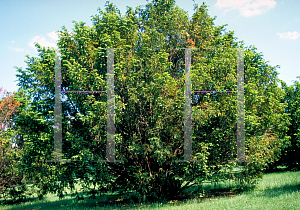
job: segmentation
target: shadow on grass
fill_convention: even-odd
[[[93,208],[112,209],[118,209],[137,208],[154,206],[161,205],[159,206],[170,204],[178,204],[183,203],[192,199],[197,199],[201,200],[210,199],[214,197],[234,196],[236,192],[230,191],[230,188],[224,189],[219,188],[209,190],[206,194],[199,197],[199,193],[195,192],[188,192],[180,194],[176,200],[154,200],[143,202],[139,198],[135,196],[135,193],[128,193],[128,195],[116,195],[108,194],[100,196],[96,196],[96,199],[91,199],[85,195],[83,200],[79,200],[75,198],[70,197],[61,199],[62,200],[50,201],[43,200],[39,201],[37,198],[33,198],[25,202],[15,205],[9,205],[9,210],[22,210],[33,209],[37,210],[41,209],[45,210],[52,209],[74,209],[72,208],[81,209]],[[81,193],[79,197],[83,197]],[[71,194],[66,195],[70,196]]]
[[[85,196],[84,200],[79,200],[75,198],[65,198],[60,200],[52,201],[44,201],[32,200],[32,203],[26,202],[19,205],[10,205],[9,208],[11,210],[33,210],[31,209],[37,210],[44,209],[42,210],[55,209],[87,209],[91,208],[91,209],[95,208],[100,209],[98,208],[105,209],[114,209],[138,208],[150,206],[155,204],[152,202],[139,203],[138,198],[120,198],[120,195],[105,195],[103,196],[97,196],[96,199],[91,199]],[[159,202],[162,204],[168,204],[165,200],[164,202]]]
[[[292,194],[294,192],[300,192],[300,183],[296,184],[285,185],[282,187],[277,187],[266,189],[264,189],[261,193],[262,196],[271,198],[272,197],[277,197],[283,194]]]
[[[83,200],[79,200],[74,197],[66,197],[72,195],[70,194],[66,195],[64,199],[53,201],[38,201],[37,197],[36,199],[31,199],[27,202],[20,205],[9,205],[9,210],[22,210],[33,209],[37,210],[60,209],[95,209],[127,209],[131,208],[152,207],[157,207],[158,203],[160,207],[168,204],[180,205],[180,203],[184,203],[192,199],[197,201],[212,200],[224,197],[233,197],[245,191],[240,191],[234,190],[235,186],[231,186],[229,187],[221,184],[216,186],[207,188],[198,188],[193,187],[188,191],[184,192],[175,200],[154,200],[146,202],[141,203],[141,199],[135,196],[135,193],[131,192],[126,195],[114,194],[104,194],[101,196],[96,196],[96,199],[91,199],[81,193],[78,193],[80,198],[84,198]],[[300,191],[300,183],[295,183],[297,184],[292,184],[281,187],[268,188],[261,191],[261,196],[268,198],[279,196],[282,194],[290,194],[294,192]],[[203,189],[205,189],[205,193],[203,193]]]
[[[264,174],[278,173],[283,172],[295,172],[300,171],[300,169],[294,168],[290,168],[286,166],[276,166],[278,167],[270,168],[264,171]]]

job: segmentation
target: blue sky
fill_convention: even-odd
[[[238,41],[244,40],[246,46],[254,45],[258,52],[262,52],[266,61],[273,66],[278,65],[282,66],[276,71],[280,72],[279,77],[289,85],[293,84],[292,80],[297,80],[296,76],[300,76],[300,69],[299,65],[300,55],[300,0],[294,0],[208,0],[206,2],[210,16],[216,16],[215,25],[219,25],[228,24],[227,29],[234,31]],[[26,68],[25,55],[37,56],[37,52],[32,42],[37,42],[43,46],[47,46],[54,47],[57,39],[55,31],[60,30],[63,25],[71,32],[73,25],[72,20],[78,21],[85,21],[87,26],[92,26],[91,15],[98,14],[97,8],[104,8],[106,0],[91,0],[87,1],[77,0],[29,0],[25,1],[17,0],[12,1],[0,1],[0,27],[3,31],[0,34],[0,61],[1,65],[0,70],[0,87],[3,87],[9,91],[17,91],[16,73],[15,66]],[[120,10],[123,15],[126,10],[126,6],[130,6],[134,8],[139,5],[144,5],[148,2],[145,0],[132,0],[128,1],[120,0],[111,0]],[[193,13],[193,0],[179,0],[175,3],[184,10],[189,12],[190,18]],[[196,0],[200,7],[203,1]]]

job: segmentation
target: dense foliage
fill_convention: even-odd
[[[18,167],[23,172],[24,180],[36,187],[41,198],[49,192],[56,192],[62,197],[66,187],[73,189],[76,182],[82,181],[83,188],[93,196],[97,193],[111,190],[124,192],[132,190],[149,199],[173,198],[180,195],[186,188],[204,181],[218,181],[229,179],[237,181],[244,187],[255,182],[267,165],[277,160],[288,139],[286,134],[289,123],[284,102],[280,101],[285,92],[277,85],[278,81],[276,68],[267,64],[253,46],[247,47],[235,41],[234,33],[225,31],[225,26],[215,26],[212,18],[208,15],[206,5],[196,6],[192,19],[171,0],[154,0],[143,8],[138,6],[135,10],[129,7],[124,17],[113,4],[107,2],[105,11],[99,9],[99,14],[92,17],[93,27],[88,27],[82,22],[76,22],[72,34],[64,27],[58,33],[60,38],[57,44],[61,49],[63,83],[62,90],[106,90],[107,48],[115,48],[114,53],[116,150],[116,158],[125,162],[97,162],[105,159],[107,104],[107,94],[88,94],[70,93],[64,94],[62,104],[63,116],[63,151],[64,159],[71,159],[71,162],[53,163],[45,162],[53,158],[54,133],[53,128],[55,90],[54,83],[55,50],[43,48],[36,44],[40,57],[27,57],[28,69],[18,69],[19,90],[24,102],[15,121],[18,137],[18,144],[22,155]],[[184,133],[184,91],[185,75],[184,48],[192,48],[192,66],[191,73],[193,90],[236,90],[237,73],[236,52],[238,47],[244,47],[245,77],[245,111],[246,153],[248,162],[243,163],[237,172],[236,151],[236,94],[206,94],[193,92],[192,97],[193,125],[193,151],[192,158],[201,162],[174,162],[183,159]]]
[[[290,114],[289,115],[291,124],[289,125],[288,136],[290,137],[290,141],[286,148],[281,152],[281,158],[273,164],[270,165],[269,169],[276,169],[277,166],[286,166],[288,170],[300,170],[300,135],[299,137],[300,129],[300,120],[299,116],[300,112],[300,85],[299,81],[294,81],[294,85],[287,86],[285,82],[282,82],[282,86],[285,92],[285,96],[282,100],[287,103],[286,113]]]

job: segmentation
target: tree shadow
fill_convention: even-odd
[[[228,189],[215,189],[208,192],[201,198],[194,192],[190,192],[182,193],[175,199],[169,200],[149,199],[144,201],[133,192],[126,195],[122,195],[118,194],[114,195],[110,194],[106,194],[101,196],[96,196],[96,199],[91,199],[87,196],[84,196],[84,193],[78,193],[80,199],[75,198],[71,197],[59,200],[53,201],[49,201],[43,200],[39,201],[38,198],[31,198],[21,203],[10,206],[9,210],[42,209],[49,209],[72,208],[78,207],[83,208],[108,208],[106,209],[115,208],[137,208],[153,206],[157,203],[164,205],[171,204],[176,204],[183,203],[191,199],[200,199],[201,201],[206,199],[210,199],[214,197],[234,196],[235,192],[231,191]]]
[[[280,167],[269,168],[264,171],[264,174],[276,173],[285,172],[292,171],[287,167],[282,167],[278,166]]]
[[[153,206],[157,203],[164,205],[169,204],[177,204],[184,203],[192,199],[200,201],[216,199],[224,197],[233,197],[242,193],[246,191],[234,190],[234,186],[229,187],[219,187],[208,189],[203,193],[199,193],[200,191],[195,190],[195,188],[189,191],[183,192],[176,199],[168,200],[161,200],[149,199],[143,202],[141,198],[136,196],[137,195],[133,192],[121,195],[122,194],[114,194],[106,193],[101,196],[97,195],[95,199],[90,199],[84,192],[78,193],[78,198],[72,197],[64,198],[60,200],[52,201],[40,201],[36,198],[32,198],[24,202],[20,205],[11,205],[9,209],[13,210],[28,209],[49,209],[72,208],[78,207],[81,208],[108,208],[106,209],[119,208],[125,209],[132,208],[137,208]],[[296,191],[300,191],[300,184],[290,184],[282,187],[278,187],[266,189],[258,192],[263,196],[268,198],[280,196],[282,194],[286,193],[290,194]],[[69,196],[72,194],[66,194]]]
[[[78,207],[83,208],[96,208],[98,207],[111,209],[109,208],[132,208],[149,206],[153,205],[153,201],[142,202],[140,198],[135,196],[135,193],[128,193],[127,195],[115,194],[115,195],[108,193],[101,196],[97,195],[93,200],[83,192],[79,192],[77,197],[66,197],[73,194],[66,194],[65,198],[59,200],[51,201],[47,201],[46,199],[38,200],[37,197],[24,200],[14,201],[9,202],[5,203],[10,206],[9,210],[41,209],[50,209],[73,208]],[[166,201],[162,201],[159,203],[167,203]]]
[[[287,194],[292,194],[293,192],[300,191],[300,183],[296,184],[289,184],[282,187],[277,187],[266,189],[265,189],[260,192],[262,196],[270,198],[275,197],[277,197],[281,195],[286,193]]]

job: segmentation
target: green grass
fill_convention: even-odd
[[[134,209],[138,208],[149,209],[165,209],[169,210],[178,209],[232,209],[259,209],[263,210],[268,209],[300,209],[300,172],[277,172],[265,174],[256,186],[254,190],[237,194],[229,190],[228,189],[233,187],[231,183],[222,183],[215,185],[206,184],[203,186],[205,190],[211,192],[204,197],[201,197],[201,193],[194,193],[190,196],[195,198],[176,201],[149,203],[140,204],[136,203],[127,204],[123,203],[119,196],[111,194],[99,197],[95,200],[87,199],[78,201],[68,195],[63,199],[59,200],[56,195],[48,195],[44,200],[40,201],[35,200],[20,204],[0,206],[0,209],[7,210],[41,210],[60,209],[67,210],[71,209],[82,210],[86,209],[90,210],[99,209]],[[225,192],[217,194],[212,192],[223,191],[227,189]],[[190,189],[190,192],[198,189],[194,187]]]

